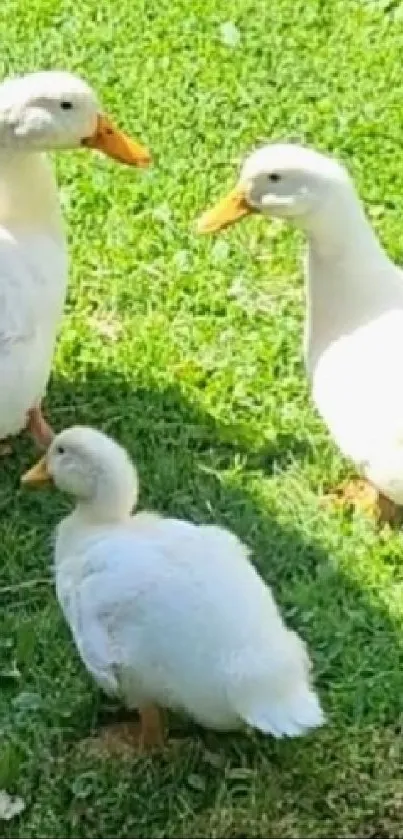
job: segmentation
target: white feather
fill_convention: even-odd
[[[130,708],[149,702],[184,711],[205,726],[217,729],[231,729],[247,723],[277,736],[298,734],[324,721],[319,704],[310,685],[309,660],[303,641],[286,627],[271,592],[248,559],[248,550],[233,533],[216,526],[201,526],[144,512],[130,517],[136,485],[131,464],[112,440],[90,429],[69,429],[56,438],[47,457],[54,480],[68,490],[68,482],[87,498],[59,525],[56,542],[56,583],[58,597],[85,666],[104,690],[114,693]],[[86,470],[81,469],[80,458],[85,458]],[[122,492],[116,491],[120,474]],[[122,488],[127,487],[125,503]],[[98,478],[102,483],[102,493],[98,487]],[[92,476],[89,490],[88,471]]]
[[[337,445],[378,489],[398,504],[403,504],[403,272],[389,259],[370,224],[347,170],[335,160],[313,150],[292,144],[273,144],[257,150],[248,157],[241,172],[241,182],[252,206],[264,213],[289,219],[303,230],[308,240],[308,257],[306,264],[307,305],[305,339],[306,362],[315,403]],[[275,183],[271,173],[276,173]]]

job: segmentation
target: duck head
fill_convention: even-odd
[[[96,95],[89,85],[79,77],[65,71],[43,71],[6,80],[0,86],[0,148],[30,151],[46,151],[84,147],[97,149],[120,162],[136,166],[147,166],[151,159],[149,151],[142,145],[129,137],[116,127],[100,107]]]
[[[52,484],[75,498],[77,504],[91,512],[91,516],[101,520],[116,520],[128,518],[137,501],[138,493],[138,478],[137,471],[128,454],[118,443],[108,436],[93,428],[85,426],[74,426],[63,431],[54,437],[45,456],[21,478],[21,482],[26,485],[37,485]]]
[[[337,187],[345,187],[349,182],[349,177],[343,166],[336,161],[314,150],[297,145],[284,143],[268,145],[257,150],[247,157],[242,167],[237,185],[211,209],[206,211],[197,222],[197,232],[205,234],[218,231],[248,215],[255,213],[292,220],[304,226],[304,221],[313,214],[317,214]]]

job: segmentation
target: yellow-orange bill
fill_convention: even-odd
[[[216,232],[232,224],[247,215],[253,212],[253,209],[247,202],[244,191],[239,185],[232,190],[211,209],[206,211],[198,220],[196,226],[197,233],[204,234]]]
[[[21,477],[21,483],[25,485],[39,485],[51,482],[51,476],[48,470],[46,457],[42,457],[34,466]]]
[[[151,161],[151,155],[148,149],[136,141],[133,140],[113,124],[107,116],[99,113],[98,117],[96,130],[92,136],[83,140],[82,145],[102,151],[108,156],[128,165],[140,167],[147,167]]]

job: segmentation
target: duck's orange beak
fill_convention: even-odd
[[[93,135],[83,140],[82,145],[102,151],[108,156],[128,165],[140,167],[147,167],[151,161],[151,154],[147,148],[128,136],[114,125],[107,116],[103,114],[98,115],[96,130]]]
[[[198,220],[196,224],[196,229],[197,233],[204,234],[216,232],[234,223],[243,217],[254,212],[253,208],[247,202],[244,189],[239,184],[223,198],[211,209],[206,211]]]
[[[50,483],[52,479],[48,469],[46,457],[42,457],[34,466],[21,477],[21,483],[25,485],[40,485]]]

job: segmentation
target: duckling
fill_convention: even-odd
[[[347,169],[336,160],[311,149],[292,144],[272,144],[254,151],[244,163],[237,186],[218,204],[199,219],[198,229],[201,234],[216,231],[252,213],[286,219],[305,232],[308,242],[308,258],[305,264],[307,306],[305,337],[305,360],[315,405],[342,453],[354,462],[360,478],[336,490],[336,500],[364,508],[379,520],[393,524],[401,521],[403,500],[403,389],[401,385],[401,359],[403,355],[403,272],[389,259],[370,224]]]
[[[49,151],[84,147],[98,149],[115,159],[130,165],[145,166],[150,161],[149,151],[120,132],[101,111],[95,94],[86,82],[67,72],[51,71],[35,73],[7,80],[0,84],[0,438],[2,453],[10,451],[5,439],[27,428],[38,444],[46,447],[52,438],[52,429],[44,419],[41,404],[49,378],[55,342],[62,315],[67,285],[67,249],[55,176],[45,153]]]
[[[140,714],[140,726],[124,726],[124,736],[134,749],[162,747],[165,735],[161,709],[185,712],[199,724],[214,730],[234,730],[246,724],[275,737],[301,735],[324,722],[324,715],[310,681],[310,662],[304,643],[297,634],[286,627],[271,592],[252,565],[246,548],[233,533],[214,525],[199,526],[179,519],[163,518],[154,513],[132,513],[138,498],[137,470],[124,449],[104,433],[88,427],[78,426],[61,431],[53,440],[46,455],[21,480],[27,486],[49,482],[75,498],[76,507],[57,527],[55,549],[56,594],[84,665],[104,692]],[[115,736],[108,732],[109,745]]]

